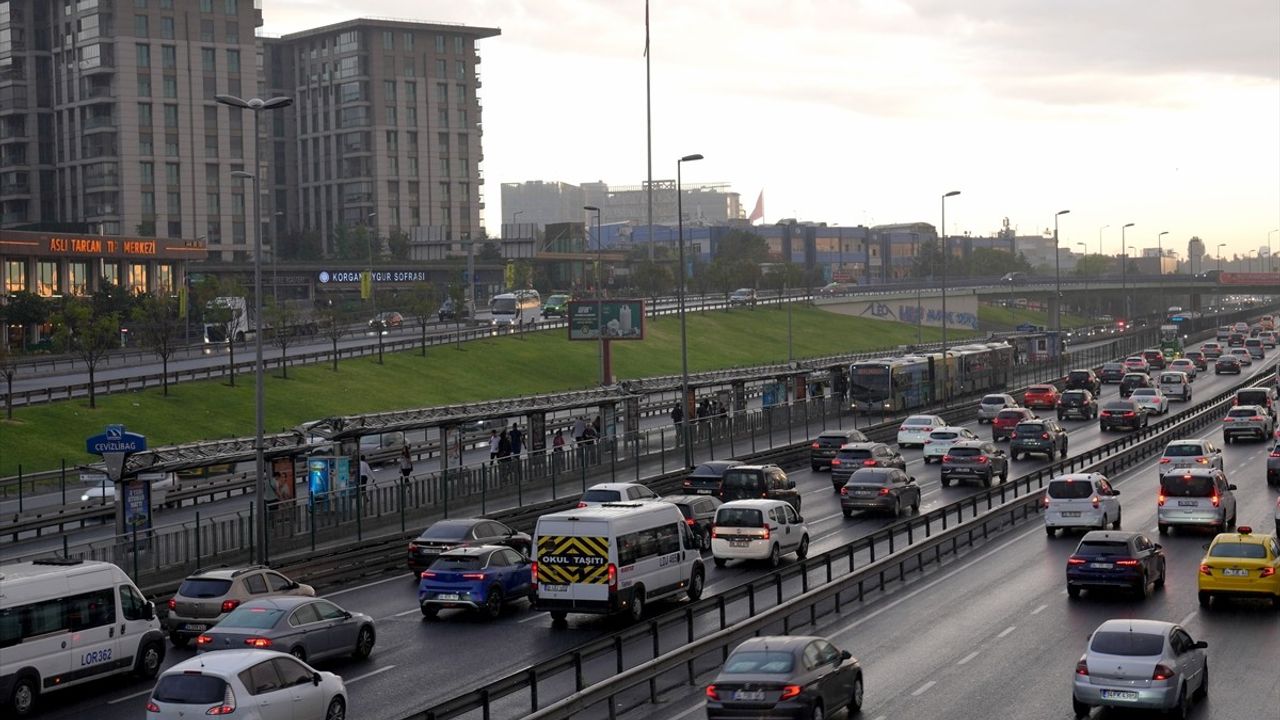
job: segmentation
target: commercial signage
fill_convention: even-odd
[[[287,457],[273,458],[271,467],[276,497],[277,501],[290,501],[295,499],[296,492],[295,473],[295,467],[293,458]]]
[[[349,469],[349,458],[342,456],[329,456],[327,457],[313,457],[308,462],[308,474],[309,504],[314,509],[317,505],[326,510],[330,507],[330,498],[336,494],[350,493],[354,490]]]
[[[108,453],[134,453],[146,450],[147,446],[145,436],[139,434],[127,432],[123,425],[108,425],[105,433],[91,437],[86,440],[87,453],[102,455]]]
[[[424,282],[428,279],[426,270],[378,270],[371,273],[372,281],[376,283],[399,282]],[[320,284],[348,284],[361,283],[362,277],[370,274],[367,270],[337,271],[326,271],[318,272],[317,279]]]
[[[159,238],[135,238],[89,235],[82,236],[38,233],[19,231],[0,231],[0,254],[100,258],[200,260],[207,256],[207,247],[205,241]]]
[[[610,340],[644,340],[644,300],[578,300],[568,302],[569,340],[597,340],[601,338],[600,329],[603,325],[603,338]]]
[[[145,532],[151,528],[151,479],[144,477],[139,477],[122,483],[123,491],[124,521],[126,532]]]
[[[1280,273],[1252,272],[1248,273],[1234,272],[1224,272],[1219,274],[1218,280],[1219,284],[1228,285],[1273,285],[1280,286]]]

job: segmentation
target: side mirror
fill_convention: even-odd
[[[156,610],[154,602],[147,602],[142,611],[143,618],[147,620],[151,620],[155,618]]]
[[[298,589],[300,586],[298,582],[294,581],[290,581],[285,587],[285,589],[290,590]]]
[[[1113,489],[1111,492],[1112,497],[1113,496],[1118,496],[1122,493],[1118,490]]]
[[[908,482],[913,484],[916,483],[916,478],[913,476],[908,476],[909,478]]]
[[[1193,649],[1205,649],[1209,646],[1206,641],[1196,641],[1192,646]]]
[[[840,654],[840,658],[842,661],[852,659],[852,654],[847,650],[842,650]]]
[[[1221,454],[1222,451],[1221,448],[1215,448],[1213,452],[1216,454]]]
[[[796,488],[796,484],[795,480],[791,479],[788,479],[788,483],[787,485],[788,489],[794,489]]]
[[[803,516],[797,515],[796,520],[796,524],[800,524],[805,522],[805,521]]]
[[[1237,489],[1237,486],[1233,484],[1229,484],[1228,487],[1229,490],[1233,491]]]
[[[318,686],[321,682],[322,679],[320,674],[318,672],[312,674],[312,679],[313,685]]]
[[[1154,543],[1153,545],[1153,549],[1158,550],[1156,551],[1163,550],[1163,546],[1159,543]]]

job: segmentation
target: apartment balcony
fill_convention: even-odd
[[[82,130],[86,132],[106,130],[114,131],[118,126],[113,116],[92,116],[83,120]]]
[[[5,182],[0,182],[0,196],[8,197],[19,196],[27,196],[31,195],[31,185],[29,181],[7,181]]]

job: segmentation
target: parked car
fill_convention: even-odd
[[[1129,399],[1133,401],[1141,408],[1153,415],[1163,415],[1168,412],[1169,400],[1158,387],[1138,387],[1130,394]]]
[[[1161,545],[1152,541],[1144,534],[1136,532],[1114,531],[1091,531],[1084,536],[1067,562],[1066,570],[1067,590],[1069,598],[1078,598],[1083,590],[1119,589],[1130,591],[1144,599],[1151,587],[1162,588],[1166,580],[1166,558]]]
[[[904,420],[898,431],[896,439],[899,448],[918,447],[923,447],[925,441],[933,430],[946,426],[948,424],[938,415],[913,415]]]
[[[1127,375],[1128,370],[1123,363],[1115,362],[1108,362],[1103,365],[1100,372],[1100,379],[1105,384],[1119,384],[1126,373]]]
[[[755,290],[750,288],[739,288],[731,293],[729,297],[729,304],[732,306],[754,306],[757,301],[757,295]]]
[[[1037,417],[1031,410],[1024,408],[1011,408],[1000,411],[992,422],[992,440],[997,441],[1008,439],[1019,422],[1031,420]]]
[[[825,717],[844,708],[850,718],[861,712],[864,690],[862,670],[857,660],[824,638],[808,636],[751,637],[734,649],[713,681],[705,688],[707,720],[726,720],[751,717],[794,718]]]
[[[1232,355],[1224,355],[1216,359],[1214,369],[1215,375],[1228,374],[1234,374],[1238,375],[1242,373],[1242,365],[1238,358]]]
[[[1194,526],[1209,527],[1221,532],[1235,525],[1237,513],[1235,493],[1236,486],[1228,482],[1225,474],[1219,469],[1205,467],[1200,468],[1189,468],[1180,473],[1168,473],[1161,476],[1159,494],[1157,500],[1157,522],[1159,533],[1166,534],[1173,526]]]
[[[1003,482],[1008,479],[1009,461],[1004,450],[996,447],[992,441],[970,440],[956,443],[941,460],[940,481],[943,487],[949,487],[953,480],[966,479],[980,480],[984,487],[990,487],[997,476]]]
[[[1224,441],[1229,444],[1238,440],[1242,437],[1260,440],[1264,442],[1273,438],[1275,433],[1275,420],[1264,408],[1254,405],[1237,405],[1230,408],[1223,420],[1223,429]]]
[[[219,623],[240,605],[250,600],[276,596],[296,595],[310,597],[316,594],[311,586],[298,583],[275,571],[261,565],[243,567],[201,570],[188,576],[181,584],[177,592],[168,602],[168,614],[164,619],[164,627],[174,647],[185,647],[189,642]]]
[[[1043,502],[1046,534],[1052,538],[1056,531],[1072,528],[1104,529],[1109,525],[1116,530],[1120,529],[1122,521],[1122,508],[1119,499],[1120,491],[1113,488],[1106,477],[1099,473],[1071,473],[1051,478]]]
[[[1009,455],[1015,462],[1022,455],[1041,454],[1051,460],[1056,456],[1066,458],[1068,450],[1068,442],[1067,431],[1054,419],[1037,419],[1019,423],[1011,435]]]
[[[179,720],[216,715],[265,718],[325,718],[329,720],[343,720],[349,711],[347,691],[341,677],[331,672],[318,671],[305,662],[273,650],[257,649],[239,649],[199,655],[173,665],[162,673],[151,692],[146,707],[148,720]]]
[[[1065,386],[1065,390],[1087,390],[1095,396],[1101,392],[1102,381],[1096,373],[1091,369],[1077,369],[1069,372],[1066,379]]]
[[[1172,441],[1168,443],[1158,462],[1158,472],[1162,475],[1169,472],[1177,472],[1196,467],[1209,467],[1223,470],[1223,462],[1221,449],[1215,446],[1207,439],[1183,439]]]
[[[711,533],[716,512],[723,503],[717,497],[703,497],[684,495],[674,495],[661,497],[662,501],[674,504],[681,512],[686,522],[702,550],[709,550],[711,546]]]
[[[921,502],[922,490],[915,480],[902,469],[890,468],[862,468],[854,472],[839,492],[841,509],[845,517],[851,517],[855,510],[875,510],[885,512],[896,518],[901,515],[903,509],[909,508],[911,513],[918,513]]]
[[[1136,430],[1147,427],[1149,423],[1149,417],[1147,412],[1133,401],[1128,399],[1109,401],[1103,404],[1099,417],[1100,428],[1103,432],[1115,429],[1125,429]]]
[[[1090,636],[1085,652],[1076,664],[1072,692],[1073,711],[1077,720],[1088,717],[1093,707],[1176,711],[1178,717],[1189,718],[1192,699],[1202,700],[1208,693],[1207,643],[1195,641],[1181,626],[1167,622],[1132,618],[1106,620]]]
[[[980,400],[977,411],[977,420],[979,424],[990,423],[1002,409],[1019,407],[1017,402],[1010,394],[988,394]]]
[[[532,564],[528,556],[509,547],[497,545],[478,545],[453,549],[440,554],[427,570],[422,571],[419,576],[418,601],[423,618],[430,619],[437,617],[439,610],[447,608],[461,608],[481,612],[490,620],[500,617],[506,604],[531,596],[533,592],[532,577]]]
[[[854,442],[841,448],[836,458],[833,458],[831,466],[831,480],[836,493],[841,489],[855,471],[862,468],[885,467],[895,467],[905,471],[906,462],[902,455],[884,443],[868,442]]]
[[[701,463],[683,480],[682,485],[683,492],[687,494],[713,495],[719,496],[721,488],[721,482],[725,471],[744,463],[734,460],[718,460]]]
[[[803,519],[787,501],[760,498],[727,502],[717,510],[712,537],[712,552],[715,565],[722,568],[730,559],[765,560],[772,567],[778,567],[782,555],[794,552],[798,560],[803,560],[807,555],[809,544],[809,533]]]
[[[594,507],[607,503],[626,502],[637,502],[658,499],[658,495],[646,486],[640,483],[628,482],[600,483],[591,486],[580,498],[577,504],[577,508]]]
[[[360,660],[369,657],[376,641],[374,619],[365,614],[349,612],[328,599],[300,596],[284,596],[247,601],[238,607],[216,625],[196,638],[197,653],[204,653],[246,648],[272,649],[287,653],[301,660],[312,663],[336,657],[354,657]]]
[[[1059,391],[1054,385],[1032,385],[1024,392],[1024,406],[1030,409],[1052,409],[1056,408],[1059,397]]]
[[[1280,607],[1280,544],[1276,537],[1265,534],[1255,534],[1250,526],[1240,526],[1235,533],[1224,533],[1217,535],[1208,547],[1199,567],[1198,580],[1198,599],[1200,607],[1207,608],[1221,598],[1267,599],[1275,607]]]
[[[1074,417],[1086,420],[1095,419],[1098,414],[1098,402],[1095,396],[1090,390],[1082,389],[1076,389],[1063,392],[1057,407],[1057,416],[1059,420]]]
[[[472,547],[486,545],[504,545],[524,554],[530,553],[531,541],[529,534],[515,531],[501,522],[484,518],[450,519],[437,521],[408,544],[407,562],[410,570],[418,572],[429,568],[438,556],[449,550],[462,547]]]
[[[720,499],[726,502],[743,499],[765,498],[786,501],[799,513],[801,505],[801,495],[794,480],[788,478],[785,472],[776,465],[739,465],[726,470],[722,479]]]
[[[1150,388],[1155,387],[1150,376],[1144,372],[1132,372],[1125,375],[1121,382],[1119,390],[1119,394],[1121,398],[1128,398],[1136,388]]]
[[[933,462],[940,462],[942,457],[955,442],[966,440],[976,440],[978,436],[968,429],[961,426],[946,426],[933,431],[926,440],[923,451],[923,459],[926,464]]]
[[[1184,353],[1184,359],[1188,360],[1192,362],[1197,371],[1207,371],[1209,358],[1206,352],[1202,350],[1189,350]]]
[[[824,468],[830,469],[832,460],[837,454],[840,448],[849,443],[858,442],[866,442],[867,438],[861,431],[854,429],[834,429],[832,430],[824,430],[811,444],[810,458],[812,471],[818,471]]]

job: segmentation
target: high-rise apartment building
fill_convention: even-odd
[[[603,182],[588,182],[577,186],[562,182],[529,181],[521,183],[503,183],[501,187],[503,222],[535,223],[540,224],[582,220],[584,204],[601,207],[603,223],[647,224],[649,216],[649,193],[647,184],[636,186],[610,186]],[[682,186],[684,222],[698,224],[719,224],[744,219],[739,195],[724,183],[692,184]],[[676,184],[674,180],[655,180],[653,184],[652,215],[654,224],[676,224],[677,217]]]

